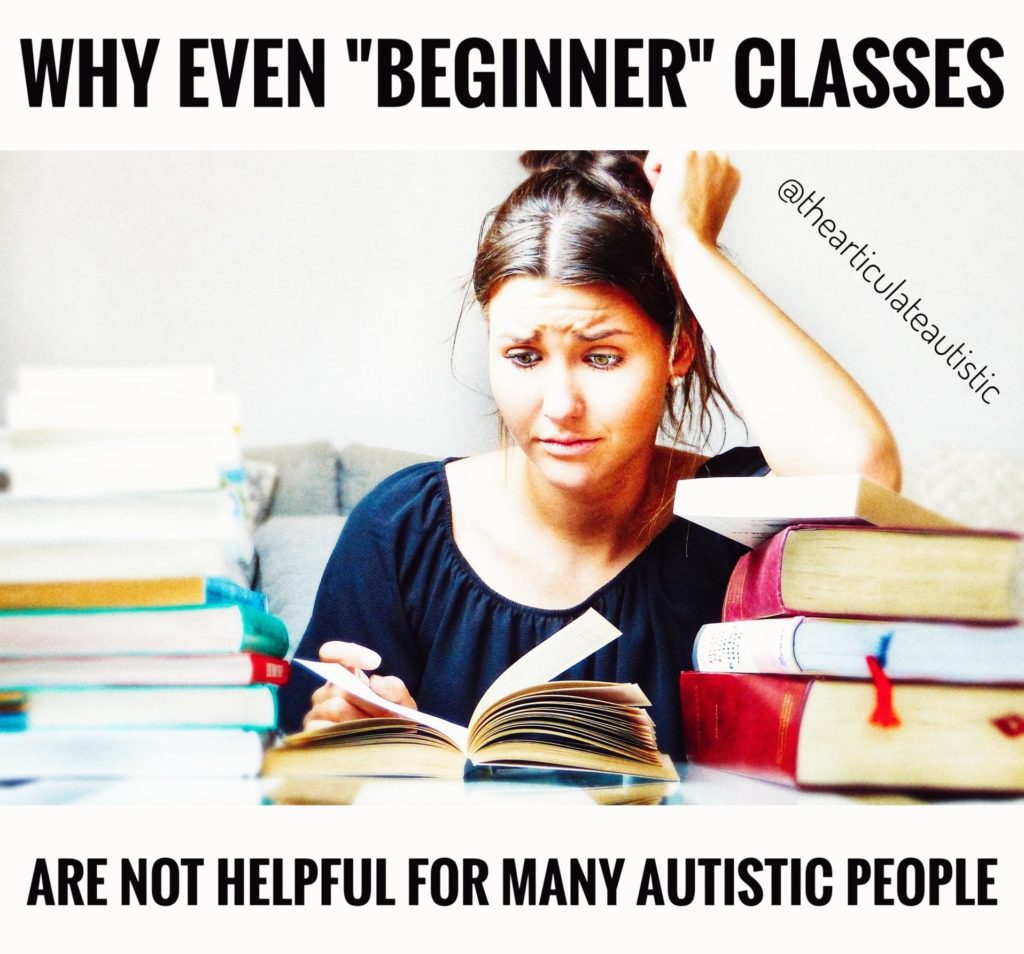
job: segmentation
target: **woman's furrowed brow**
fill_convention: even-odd
[[[598,329],[591,331],[573,331],[572,336],[579,340],[590,343],[617,336],[631,336],[632,332],[617,328],[609,328],[607,329]],[[499,340],[515,345],[529,345],[537,343],[542,336],[542,329],[537,329],[526,335],[517,335],[511,332],[498,335]]]
[[[632,332],[616,328],[600,329],[589,332],[574,332],[576,338],[587,342],[594,342],[621,335],[628,336],[632,334]]]
[[[540,335],[539,331],[535,331],[526,336],[520,336],[510,333],[502,334],[498,336],[499,340],[507,342],[514,345],[527,345],[536,343],[539,339]]]

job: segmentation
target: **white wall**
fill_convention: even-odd
[[[488,402],[452,376],[451,343],[483,213],[505,195],[518,176],[515,158],[506,154],[384,153],[184,153],[0,153],[0,390],[9,390],[18,363],[215,363],[222,386],[242,393],[247,444],[322,438],[368,441],[433,453],[466,453],[490,445],[496,430]],[[466,321],[465,349],[483,346],[477,322]],[[479,361],[463,361],[470,385]]]
[[[453,377],[449,346],[482,217],[520,177],[514,155],[507,153],[142,153],[0,153],[0,391],[10,389],[18,363],[215,363],[223,386],[242,393],[248,445],[325,437],[342,444],[357,439],[440,455],[469,453],[492,445],[495,428],[482,371],[482,332],[476,315],[466,317]],[[954,444],[1024,457],[1024,351],[1017,332],[1024,224],[1016,214],[1024,189],[1024,159],[1017,153],[863,153],[737,154],[744,181],[722,240],[749,275],[854,373],[884,411],[910,461]],[[932,319],[994,369],[1003,394],[986,406],[778,193],[779,183],[792,176],[825,197],[825,208],[838,225],[877,251],[876,260],[912,288]]]

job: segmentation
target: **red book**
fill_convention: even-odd
[[[1024,792],[1024,687],[901,683],[889,685],[890,719],[878,720],[879,699],[872,681],[792,676],[682,672],[680,680],[684,741],[689,762],[806,788],[922,789],[1013,792]]]
[[[723,621],[792,615],[879,619],[936,619],[1009,624],[1017,618],[1010,604],[1011,576],[1019,538],[1010,532],[885,528],[859,525],[791,525],[742,557],[730,577],[723,606]]]
[[[211,653],[191,655],[137,655],[17,657],[0,658],[0,689],[61,686],[186,686],[226,686],[256,684],[284,685],[288,681],[289,663],[281,659],[254,653]]]

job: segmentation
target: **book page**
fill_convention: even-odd
[[[475,708],[470,723],[471,727],[482,712],[499,699],[523,689],[549,681],[576,663],[618,638],[622,633],[594,609],[589,609],[583,615],[549,637],[506,669],[490,686]]]
[[[464,727],[448,721],[390,701],[377,694],[353,673],[342,665],[295,658],[293,662],[301,665],[352,695],[399,716],[434,729],[450,739],[465,754],[468,738],[468,730]]]

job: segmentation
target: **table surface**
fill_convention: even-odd
[[[55,779],[0,785],[0,805],[77,805],[100,804],[181,805],[366,804],[393,805],[591,804],[616,805],[789,805],[978,803],[987,799],[967,796],[915,796],[899,793],[862,793],[810,792],[693,765],[679,764],[680,782],[661,782],[585,773],[503,770],[489,770],[464,781],[420,779],[348,778],[290,779]],[[1024,798],[1002,798],[998,801],[1024,804]]]

